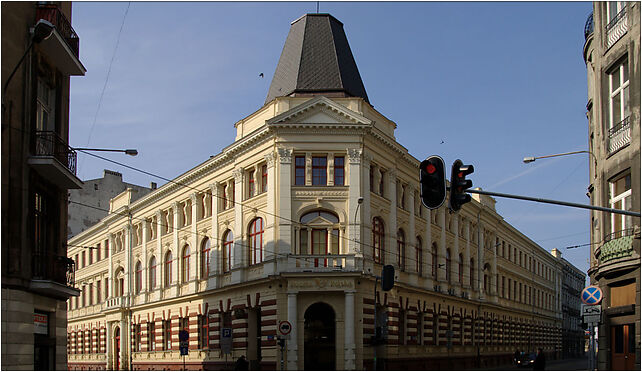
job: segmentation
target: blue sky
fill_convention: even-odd
[[[433,154],[441,155],[449,166],[457,157],[476,168],[470,177],[476,188],[588,204],[587,192],[589,155],[581,154],[523,164],[521,158],[588,149],[586,68],[582,58],[584,24],[593,7],[589,2],[542,3],[320,2],[320,12],[331,14],[342,22],[371,103],[381,113],[398,124],[395,138],[419,160]],[[80,38],[80,58],[87,70],[86,76],[71,78],[70,143],[74,147],[137,148],[138,157],[107,153],[106,157],[170,179],[189,170],[234,141],[234,123],[262,107],[291,22],[307,12],[316,12],[316,2],[194,2],[190,3],[154,2],[73,2],[73,26]],[[585,272],[588,268],[588,246],[571,250],[564,247],[589,243],[589,210],[497,198],[497,210],[508,222],[546,249],[559,248],[563,256]],[[82,180],[102,177],[103,168],[122,172],[126,182],[144,185],[164,181],[79,153],[79,176]]]

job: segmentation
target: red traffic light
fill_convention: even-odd
[[[426,170],[428,174],[432,174],[436,171],[436,167],[432,164],[429,164],[426,166]]]

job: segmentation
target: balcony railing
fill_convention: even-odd
[[[629,116],[608,130],[608,141],[607,143],[608,153],[610,155],[616,152],[620,149],[627,145],[631,143],[630,116]]]
[[[129,297],[127,296],[121,296],[117,297],[111,297],[107,299],[103,305],[105,310],[106,309],[110,309],[125,308],[129,307]]]
[[[614,45],[628,30],[628,19],[626,10],[625,6],[606,26],[606,34],[607,36],[605,41],[607,49]]]
[[[598,257],[601,265],[609,261],[617,259],[624,258],[631,256],[633,252],[634,228],[629,228],[607,235],[604,239],[604,244],[599,248]]]
[[[585,24],[584,31],[585,40],[587,40],[590,35],[593,34],[594,30],[594,26],[593,13],[591,13],[588,17]]]
[[[58,32],[65,40],[77,58],[79,57],[79,38],[78,36],[72,27],[70,22],[60,10],[57,5],[49,4],[39,4],[36,13],[36,20],[43,19],[48,21],[53,24]]]
[[[288,262],[287,271],[292,272],[324,272],[347,271],[355,271],[356,269],[355,255],[288,255]]]
[[[77,154],[58,134],[52,131],[36,131],[35,156],[51,156],[58,160],[62,164],[74,175],[76,175],[76,170]]]
[[[74,281],[74,277],[75,265],[73,260],[64,256],[48,255],[43,255],[37,254],[33,256],[33,279],[49,280],[73,288],[75,284]]]

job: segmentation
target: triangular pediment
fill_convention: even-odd
[[[319,216],[308,222],[307,221],[307,225],[333,225],[333,222],[330,221],[320,216]]]
[[[362,125],[371,125],[371,120],[323,96],[319,96],[314,98],[283,113],[271,119],[267,120],[267,125],[302,124],[338,124],[343,125],[347,124]]]

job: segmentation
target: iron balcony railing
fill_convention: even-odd
[[[585,40],[587,40],[590,35],[594,32],[594,26],[593,13],[591,13],[588,17],[585,24],[584,31]]]
[[[634,231],[634,228],[629,228],[627,229],[622,230],[612,233],[611,233],[605,236],[603,243],[606,243],[614,239],[618,239],[619,238],[633,235]]]
[[[630,115],[623,120],[608,130],[608,141],[607,146],[609,155],[615,152],[625,146],[629,144],[631,140],[630,127]]]
[[[52,131],[36,131],[36,139],[34,156],[52,156],[65,166],[72,174],[76,175],[77,154],[58,134]]]
[[[615,26],[620,20],[626,16],[626,7],[625,7],[613,18],[611,20],[607,25],[605,30],[609,30]]]
[[[33,278],[35,279],[50,280],[73,288],[75,284],[75,278],[74,274],[75,268],[75,264],[73,260],[67,257],[47,254],[35,254],[33,257]]]
[[[36,20],[43,19],[48,21],[53,24],[58,32],[65,40],[74,53],[77,59],[79,56],[79,38],[78,36],[72,27],[69,21],[61,11],[57,5],[53,4],[38,4],[36,12]]]
[[[633,248],[634,228],[629,228],[615,232],[614,232],[605,236],[603,242],[602,246],[600,246],[596,252],[596,257],[602,265],[610,261],[630,257],[633,252]]]

